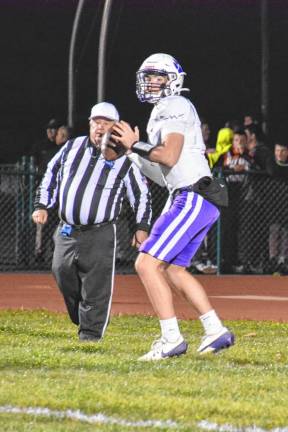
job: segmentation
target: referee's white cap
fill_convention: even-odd
[[[102,102],[97,104],[92,107],[91,112],[89,119],[90,120],[97,117],[103,117],[111,120],[118,121],[119,121],[120,117],[118,112],[116,108],[113,104],[106,102]]]

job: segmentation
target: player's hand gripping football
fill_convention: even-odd
[[[124,146],[123,147],[121,143],[117,143],[112,139],[111,135],[112,131],[107,131],[102,137],[100,142],[100,146],[101,152],[103,156],[106,160],[113,160],[117,159],[125,154],[126,150]]]
[[[130,152],[132,147],[135,142],[139,141],[139,130],[137,126],[133,130],[129,123],[126,122],[122,120],[120,122],[116,123],[113,127],[111,136],[113,140],[115,140],[116,145],[120,143],[126,150],[126,155]]]

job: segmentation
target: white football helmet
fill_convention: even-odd
[[[168,54],[158,53],[150,56],[143,62],[136,74],[136,92],[138,99],[142,102],[157,103],[160,98],[172,95],[179,95],[183,91],[190,91],[186,88],[182,88],[184,79],[185,73],[177,60]],[[166,76],[168,79],[166,83],[160,86],[159,92],[151,91],[151,86],[147,80],[147,75],[157,75]]]

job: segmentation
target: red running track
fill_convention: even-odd
[[[211,302],[222,319],[233,320],[245,319],[256,320],[270,320],[282,322],[288,322],[288,276],[200,276],[195,276],[204,286]],[[44,309],[61,312],[65,312],[65,305],[51,274],[35,273],[1,273],[0,278],[0,309]],[[112,315],[128,314],[134,314],[155,315],[141,283],[136,275],[116,275],[114,293],[112,305]],[[177,316],[183,319],[194,319],[198,316],[181,298],[175,295],[175,301]]]

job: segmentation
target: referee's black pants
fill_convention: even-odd
[[[116,246],[116,225],[111,223],[101,225],[95,225],[88,229],[74,229],[70,236],[65,236],[61,235],[61,225],[56,229],[54,237],[55,246],[52,265],[52,272],[57,282],[59,288],[63,296],[69,315],[73,323],[79,326],[79,338],[93,338],[98,339],[102,338],[108,324],[111,306],[114,283],[115,258]]]

